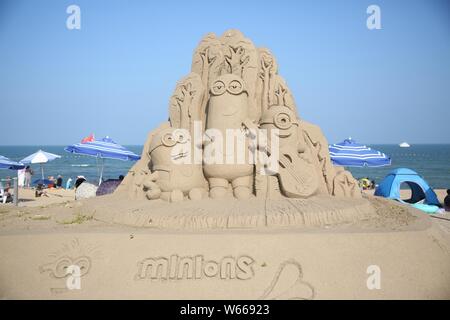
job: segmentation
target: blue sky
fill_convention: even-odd
[[[1,1],[0,5],[0,104],[3,138],[0,144],[44,144],[63,145],[76,142],[93,131],[97,137],[108,135],[123,144],[143,144],[149,131],[167,118],[168,100],[178,80],[190,71],[192,53],[202,36],[210,31],[220,35],[229,28],[238,28],[258,46],[270,48],[277,58],[280,73],[287,81],[294,94],[301,117],[320,126],[331,143],[350,136],[364,143],[398,143],[405,140],[411,143],[449,143],[450,95],[450,11],[448,2],[435,0],[409,1],[177,1],[62,1]],[[66,25],[66,7],[76,3],[81,9],[81,30],[67,30]],[[381,7],[381,30],[367,30],[367,6],[375,4]]]

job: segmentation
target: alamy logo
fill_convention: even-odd
[[[369,274],[368,279],[367,277],[366,284],[368,289],[371,290],[377,289],[377,290],[381,289],[381,268],[377,265],[371,265],[367,267],[366,273]]]
[[[194,121],[193,126],[194,127],[193,134],[187,129],[174,129],[163,133],[159,141],[155,140],[152,151],[160,147],[169,148],[171,161],[175,164],[179,165],[194,164],[198,165],[203,164],[209,165],[216,164],[256,164],[261,165],[260,174],[264,175],[267,174],[272,175],[278,173],[279,167],[280,132],[278,128],[268,130],[259,128],[251,122],[243,122],[241,129],[230,129],[222,130],[210,128],[203,132],[203,125],[201,121]]]
[[[79,6],[77,5],[71,5],[67,7],[66,12],[69,15],[66,20],[66,25],[67,29],[72,30],[80,30],[81,28],[81,10]]]
[[[379,6],[377,5],[371,5],[369,6],[368,6],[366,11],[369,16],[368,16],[366,21],[366,25],[369,30],[380,30],[381,28],[381,10]]]
[[[205,260],[203,255],[179,257],[178,255],[171,255],[169,258],[163,257],[148,258],[144,259],[138,263],[138,271],[136,276],[136,280],[148,279],[155,280],[181,280],[185,279],[198,280],[208,278],[248,280],[254,276],[254,272],[253,267],[254,259],[248,256],[233,257],[231,256],[224,257],[220,260]]]
[[[77,265],[71,265],[67,267],[66,272],[69,276],[66,281],[66,285],[67,289],[72,290],[76,290],[74,289],[80,290],[81,288],[81,268]]]

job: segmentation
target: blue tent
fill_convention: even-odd
[[[398,200],[401,200],[400,193],[400,187],[402,183],[408,184],[412,192],[411,199],[405,201],[409,203],[416,203],[424,199],[426,204],[439,206],[440,204],[438,199],[434,191],[420,175],[411,169],[403,168],[399,168],[389,173],[380,183],[375,191],[375,195]]]

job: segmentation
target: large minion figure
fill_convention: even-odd
[[[216,79],[210,87],[210,97],[207,111],[206,130],[205,134],[208,136],[208,132],[216,131],[222,140],[220,144],[217,144],[217,140],[209,142],[216,143],[216,152],[220,153],[219,157],[216,156],[214,161],[208,161],[207,145],[203,153],[204,159],[203,169],[205,176],[208,180],[210,189],[210,196],[213,198],[222,198],[226,195],[230,184],[233,190],[233,195],[239,199],[245,199],[251,197],[253,190],[253,165],[249,150],[249,142],[242,128],[242,123],[248,119],[248,94],[243,79],[233,74],[225,74]],[[235,134],[231,138],[226,132]],[[237,139],[240,139],[241,144],[237,143]],[[218,139],[216,136],[211,140]]]
[[[147,198],[152,199],[162,199],[168,201],[174,202],[183,200],[185,196],[192,200],[198,200],[207,195],[207,183],[204,177],[201,164],[194,164],[192,158],[192,145],[190,136],[187,131],[174,128],[166,128],[159,132],[152,140],[149,147],[151,176],[144,183],[144,188]]]

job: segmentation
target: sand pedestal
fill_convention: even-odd
[[[408,223],[390,222],[382,226],[372,218],[366,219],[366,223],[345,223],[303,228],[214,228],[207,231],[193,228],[163,229],[159,228],[105,227],[82,232],[58,230],[42,233],[36,231],[3,233],[0,237],[0,298],[38,299],[109,298],[165,299],[312,299],[445,298],[450,298],[450,251],[448,235],[431,223],[430,218],[415,210],[408,210]],[[69,290],[66,284],[69,279],[63,269],[72,264],[81,266],[80,289]],[[374,283],[372,277],[379,271],[380,289],[369,289]],[[103,220],[107,215],[98,214]]]

